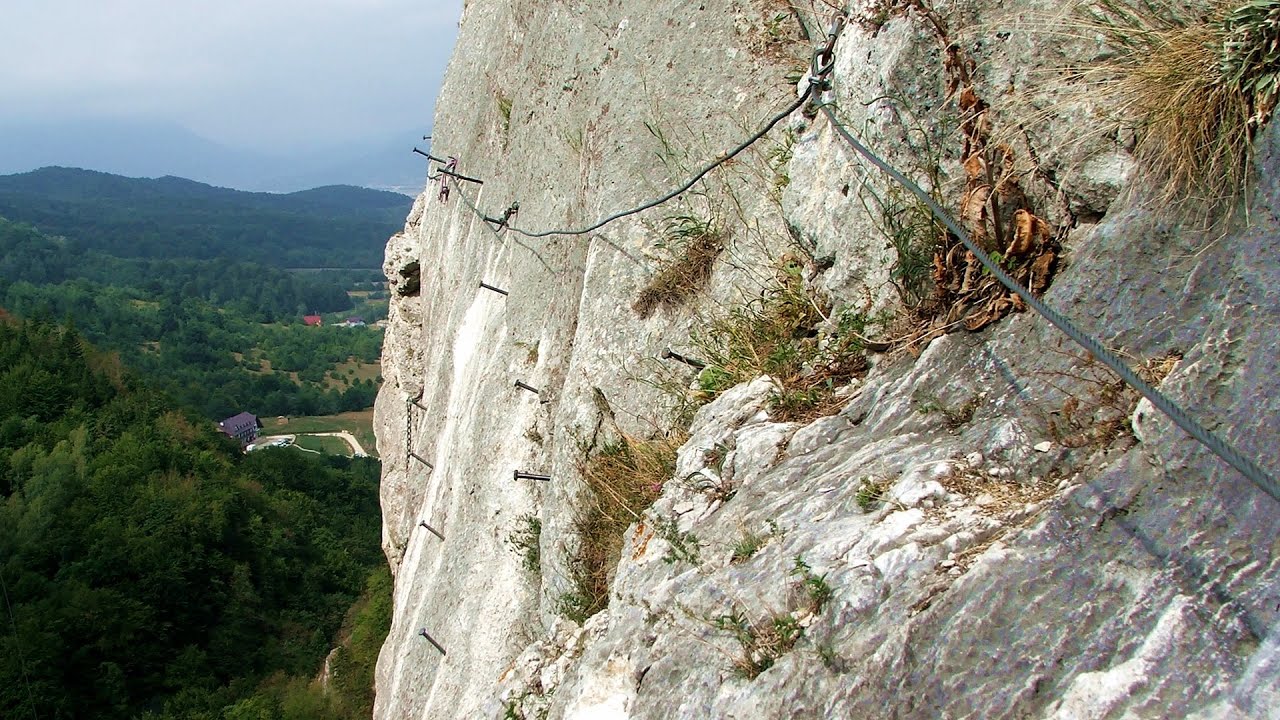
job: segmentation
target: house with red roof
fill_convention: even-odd
[[[319,315],[304,315],[303,320],[305,325],[319,327],[323,326],[323,318]]]

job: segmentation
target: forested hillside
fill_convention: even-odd
[[[378,466],[375,460],[335,458],[320,461],[283,448],[244,455],[207,421],[177,409],[122,368],[115,356],[98,352],[68,328],[0,316],[0,568],[6,616],[0,630],[0,718],[252,718],[256,719],[368,717],[372,663],[387,624],[387,578],[379,549]],[[352,644],[332,659],[332,695],[326,696],[310,683],[342,625]],[[364,588],[368,597],[348,613]]]
[[[400,194],[346,186],[334,186],[287,194],[247,193],[173,177],[150,179],[129,178],[81,169],[54,167],[0,177],[0,216],[34,225],[45,234],[65,237],[73,249],[91,249],[120,258],[173,259],[220,259],[251,262],[279,268],[300,267],[378,268],[386,238],[400,227],[412,201]]]
[[[96,345],[119,352],[123,360],[175,399],[215,419],[248,409],[260,415],[318,415],[370,407],[376,390],[376,379],[335,370],[350,359],[365,364],[378,363],[382,332],[375,328],[303,328],[300,324],[303,313],[347,311],[354,307],[343,285],[352,283],[353,274],[297,273],[230,260],[166,260],[116,257],[0,217],[0,305],[21,316],[73,322]],[[382,278],[376,270],[357,275],[363,281]],[[367,319],[373,320],[377,311],[363,310]]]

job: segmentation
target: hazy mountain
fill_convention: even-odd
[[[113,119],[76,119],[37,123],[12,121],[0,126],[0,173],[20,173],[48,166],[78,167],[135,177],[181,176],[209,184],[253,191],[286,192],[324,185],[345,184],[416,194],[425,182],[424,159],[411,153],[414,142],[421,142],[421,132],[409,131],[359,144],[308,151],[294,151],[269,154],[228,147],[200,136],[174,123]]]
[[[412,201],[402,194],[349,186],[330,186],[286,194],[243,192],[170,176],[153,179],[133,178],[73,168],[52,167],[14,175],[0,176],[0,216],[34,225],[44,233],[66,237],[77,246],[125,258],[230,258],[280,267],[380,267],[386,239],[401,227]]]

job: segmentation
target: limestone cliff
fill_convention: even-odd
[[[395,575],[394,623],[378,663],[376,718],[1280,717],[1280,573],[1276,502],[1135,397],[1043,320],[1026,312],[945,246],[910,257],[936,229],[891,182],[852,153],[813,106],[804,108],[677,200],[586,234],[529,238],[493,222],[518,201],[510,223],[524,230],[579,227],[668,191],[793,101],[831,14],[827,4],[737,0],[469,0],[436,112],[432,155],[457,157],[456,172],[484,182],[432,180],[387,250],[385,270],[394,291],[375,418],[383,476],[384,548]],[[843,123],[954,210],[1050,302],[1125,356],[1198,418],[1274,474],[1279,468],[1276,328],[1280,326],[1279,137],[1266,131],[1247,225],[1224,236],[1195,231],[1147,201],[1124,134],[1100,132],[1099,109],[1058,72],[1105,55],[1104,42],[1087,32],[1052,32],[1058,2],[973,0],[951,3],[873,3],[857,9],[835,45],[830,97]],[[804,294],[820,316],[802,340],[827,353],[853,316],[871,337],[865,362],[831,375],[827,414],[781,412],[777,379],[757,377],[720,391],[663,351],[704,355],[734,309],[758,308],[781,290]],[[653,505],[626,530],[605,607],[579,626],[572,599],[586,463],[621,438],[663,437],[684,441]],[[690,296],[637,302],[700,233],[718,238],[709,275]],[[688,387],[702,385],[702,408],[681,418]],[[1015,248],[1017,222],[1028,228],[1029,247]],[[515,470],[551,477],[513,480]]]

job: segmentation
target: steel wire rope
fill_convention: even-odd
[[[531,238],[541,238],[556,235],[583,235],[594,231],[616,220],[636,214],[660,205],[681,195],[712,171],[737,156],[769,133],[772,129],[811,99],[815,100],[827,86],[829,77],[834,67],[834,45],[844,27],[845,17],[840,13],[833,21],[823,44],[815,48],[811,61],[809,81],[805,90],[782,110],[773,116],[756,132],[733,148],[711,161],[683,184],[663,195],[633,208],[612,214],[585,228],[532,231],[522,229],[504,221],[500,226],[523,236]],[[494,222],[462,193],[456,181],[451,184],[458,190],[471,210],[487,224]],[[475,179],[449,172],[451,177],[481,182]],[[439,158],[415,149],[416,152],[438,162]],[[445,168],[437,168],[438,172],[445,172]],[[428,179],[432,178],[428,169]]]
[[[578,229],[559,229],[534,232],[510,225],[505,226],[514,232],[529,238],[539,238],[557,235],[581,235],[590,233],[619,219],[642,212],[670,201],[687,191],[709,173],[744,151],[767,134],[779,123],[801,107],[815,94],[815,88],[820,87],[821,81],[816,77],[810,83],[807,89],[784,109],[775,115],[755,133],[732,149],[718,157],[703,167],[685,183],[663,195],[633,208],[612,214],[587,227]]]
[[[1135,389],[1176,424],[1212,452],[1220,457],[1275,500],[1280,501],[1280,485],[1261,468],[1229,444],[1206,429],[1179,406],[1155,388],[1143,380],[1113,353],[1095,339],[1078,328],[1073,322],[1044,303],[1019,284],[988,256],[932,197],[911,180],[856,139],[839,121],[829,104],[823,103],[820,108],[837,134],[859,154],[918,197],[938,220],[944,224],[997,280],[1053,325],[1115,372],[1121,379]]]
[[[487,229],[499,240],[505,240],[501,235],[501,229],[509,226],[504,223],[495,228],[493,225],[494,221],[489,217],[469,198],[456,178],[448,178],[452,191],[457,193],[469,210],[480,219]],[[535,248],[519,240],[514,240],[516,244],[528,251],[547,271],[553,275],[559,274],[541,255]],[[625,251],[618,248],[625,255]]]

